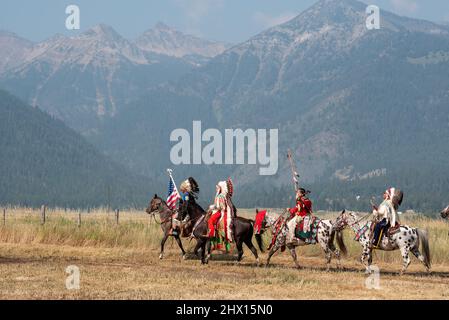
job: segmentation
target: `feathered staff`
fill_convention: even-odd
[[[292,173],[293,182],[294,182],[295,191],[296,193],[299,189],[299,177],[300,177],[297,171],[296,165],[295,165],[292,154],[290,149],[288,149],[288,151],[287,156],[289,160]]]

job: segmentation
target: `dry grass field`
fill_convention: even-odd
[[[159,244],[162,234],[159,226],[144,212],[120,212],[120,223],[116,225],[114,213],[100,210],[90,213],[83,213],[81,227],[77,225],[78,213],[61,210],[48,210],[46,225],[41,225],[39,210],[23,209],[7,209],[6,224],[0,219],[0,299],[305,299],[449,299],[449,223],[438,219],[434,220],[418,216],[403,216],[402,221],[412,226],[419,226],[429,231],[433,265],[433,274],[426,274],[422,265],[413,257],[407,274],[402,277],[398,275],[401,265],[400,251],[385,253],[376,251],[373,262],[380,268],[380,289],[370,289],[365,285],[366,277],[364,269],[357,261],[360,250],[351,231],[345,231],[345,240],[350,254],[342,260],[344,270],[326,272],[323,254],[318,246],[298,248],[299,261],[304,268],[297,271],[288,252],[276,254],[273,258],[271,268],[257,267],[254,258],[246,247],[244,261],[237,263],[229,256],[216,253],[208,265],[202,266],[196,258],[183,260],[175,241],[167,241],[165,260],[158,260]],[[66,288],[67,268],[71,264],[80,268],[80,290],[70,290]],[[194,244],[184,240],[185,248],[192,251]],[[254,216],[253,210],[241,211],[241,215]],[[319,217],[328,218],[336,215],[319,213]],[[262,261],[266,260],[266,253],[262,253]]]

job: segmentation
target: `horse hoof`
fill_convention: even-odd
[[[159,257],[160,260],[164,259],[163,258],[163,254],[160,254]]]
[[[183,260],[187,260],[187,254],[184,254],[182,257]]]

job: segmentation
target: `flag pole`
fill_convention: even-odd
[[[175,182],[173,176],[172,177],[173,170],[171,169],[167,169],[167,172],[173,184],[175,189],[176,189],[176,191],[180,197],[180,194]]]

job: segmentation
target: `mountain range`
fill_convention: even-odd
[[[135,41],[126,40],[112,28],[103,24],[98,25],[77,36],[69,37],[58,35],[39,43],[35,43],[25,40],[10,32],[0,32],[0,45],[7,50],[0,52],[0,86],[28,102],[33,106],[39,106],[45,111],[62,120],[71,127],[87,135],[93,132],[105,121],[116,114],[121,107],[149,88],[157,84],[176,79],[181,75],[209,60],[211,56],[219,53],[225,49],[225,44],[203,40],[172,29],[159,22],[154,28],[147,31]]]
[[[235,202],[240,207],[266,206],[275,207],[292,205],[292,190],[289,164],[285,156],[286,150],[292,148],[300,173],[301,184],[311,189],[316,208],[368,210],[371,196],[381,194],[390,184],[403,189],[406,195],[404,206],[411,209],[434,211],[442,208],[449,199],[449,179],[442,174],[448,172],[447,155],[449,151],[449,77],[449,27],[435,23],[403,17],[381,10],[381,30],[368,30],[365,25],[367,4],[354,0],[321,0],[292,20],[264,31],[242,43],[233,46],[185,39],[160,24],[134,42],[123,39],[107,26],[101,26],[69,40],[60,37],[41,45],[46,48],[42,56],[33,53],[40,47],[19,39],[9,40],[11,51],[32,58],[5,70],[0,76],[0,86],[61,119],[82,134],[105,155],[120,163],[136,174],[149,177],[160,184],[166,180],[165,168],[170,167],[170,133],[176,128],[191,130],[193,121],[200,120],[204,128],[279,129],[279,169],[277,175],[264,177],[258,175],[258,165],[175,166],[175,172],[178,179],[193,175],[200,182],[203,205],[212,200],[215,182],[232,176],[236,185]],[[154,77],[156,65],[164,76]],[[87,44],[91,38],[103,40]]]

